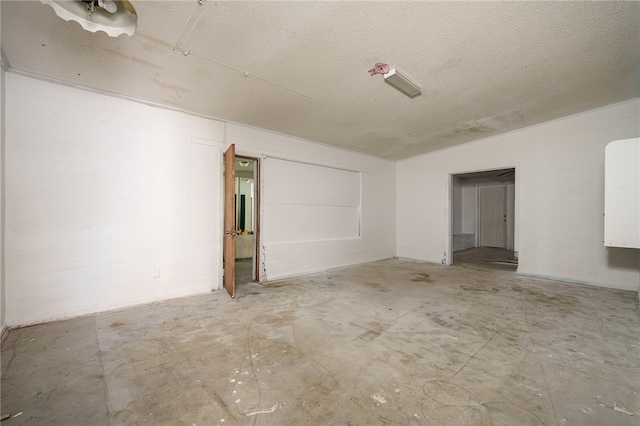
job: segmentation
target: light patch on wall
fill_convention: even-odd
[[[266,158],[263,169],[265,186],[263,196],[265,223],[263,234],[266,244],[302,241],[314,241],[353,238],[360,237],[361,195],[361,181],[359,172],[350,171],[280,159]]]

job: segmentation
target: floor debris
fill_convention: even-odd
[[[0,416],[0,421],[2,421],[7,419],[12,415],[9,413],[7,413]]]
[[[619,407],[615,405],[612,406],[614,407],[607,407],[605,404],[598,402],[598,405],[602,407],[608,408],[612,408],[614,411],[619,412],[626,414],[630,416],[634,416],[636,414],[635,413]]]
[[[247,416],[252,416],[260,414],[268,414],[274,412],[277,408],[278,404],[277,401],[275,405],[268,409],[259,410],[247,412],[244,414]]]
[[[637,292],[575,285],[530,278],[499,269],[482,269],[467,262],[464,266],[444,266],[399,259],[391,259],[270,283],[268,288],[256,283],[241,285],[237,302],[222,291],[13,330],[2,348],[1,414],[28,408],[27,416],[1,421],[1,426],[23,423],[37,425],[51,423],[51,412],[59,419],[74,419],[69,423],[92,425],[107,423],[192,426],[188,421],[222,426],[263,424],[277,426],[337,424],[370,425],[382,424],[475,426],[479,424],[640,426],[640,406],[636,405],[638,393],[637,331],[640,327]],[[417,273],[428,273],[435,282],[428,286],[412,280]],[[361,336],[364,329],[381,333],[374,340]],[[312,282],[326,278],[335,284],[329,288]],[[222,323],[211,309],[234,321]],[[142,329],[132,336],[130,328],[134,323]],[[183,306],[189,306],[190,315],[182,315]],[[119,321],[127,326],[109,327]],[[629,412],[614,411],[614,405]],[[260,293],[259,304],[252,293]],[[194,329],[194,322],[206,327]]]
[[[626,414],[630,416],[633,416],[635,413],[619,407],[615,406],[614,405],[613,410],[619,412]]]
[[[372,400],[373,399],[380,404],[383,404],[387,402],[387,400],[385,396],[378,394],[371,395]]]

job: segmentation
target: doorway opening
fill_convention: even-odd
[[[257,247],[259,217],[258,202],[259,198],[258,173],[259,160],[255,158],[237,156],[235,162],[235,188],[234,199],[235,207],[234,228],[236,232],[235,266],[235,282],[240,285],[258,281],[257,272],[258,274],[257,259],[258,254]]]
[[[235,145],[231,144],[224,154],[224,222],[223,251],[223,284],[231,297],[235,298],[236,284],[245,284],[259,280],[259,275],[260,219],[260,186],[259,159],[255,158],[235,155]]]
[[[447,256],[448,264],[471,263],[497,269],[516,270],[518,263],[516,215],[516,168],[511,168],[499,169],[450,175],[450,232]]]

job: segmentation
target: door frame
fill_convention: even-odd
[[[515,258],[518,259],[519,255],[519,215],[520,209],[519,205],[520,199],[520,162],[475,169],[463,169],[448,173],[446,184],[446,192],[447,200],[445,213],[447,218],[445,225],[445,256],[442,263],[448,266],[453,265],[453,230],[454,196],[453,192],[454,188],[454,176],[463,174],[476,173],[509,169],[514,169],[514,204],[513,249]]]
[[[231,144],[223,153],[223,180],[224,184],[223,199],[223,219],[222,238],[223,242],[222,246],[223,270],[223,288],[227,291],[231,298],[235,298],[235,224],[235,163],[236,159],[235,150],[235,144]]]
[[[261,158],[254,155],[244,155],[240,152],[236,152],[235,157],[254,161],[254,188],[255,192],[254,205],[252,207],[255,218],[254,243],[252,274],[252,279],[256,282],[261,282],[260,265],[261,258],[260,254],[261,240],[261,220],[262,216],[261,211],[261,193],[262,189],[261,180]]]
[[[218,252],[218,285],[211,290],[225,290],[224,281],[224,249],[225,227],[224,221],[225,209],[225,177],[224,153],[231,145],[235,145],[235,157],[248,158],[256,161],[255,169],[254,173],[256,197],[255,202],[256,223],[254,256],[253,279],[257,282],[261,282],[266,281],[266,271],[264,270],[261,241],[262,241],[261,233],[263,221],[263,210],[261,202],[262,192],[264,190],[263,179],[263,161],[266,157],[262,154],[241,149],[234,143],[220,144],[220,174],[221,178],[219,182],[219,207],[220,217],[219,222]]]

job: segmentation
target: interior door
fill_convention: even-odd
[[[483,187],[479,187],[479,245],[482,247],[489,247],[506,248],[506,227],[507,223],[506,210],[506,186],[487,186]]]
[[[235,145],[231,144],[227,151],[224,153],[225,173],[224,171],[225,181],[224,218],[224,278],[223,280],[225,288],[231,297],[235,298],[235,243],[236,235],[234,219],[235,217]]]

